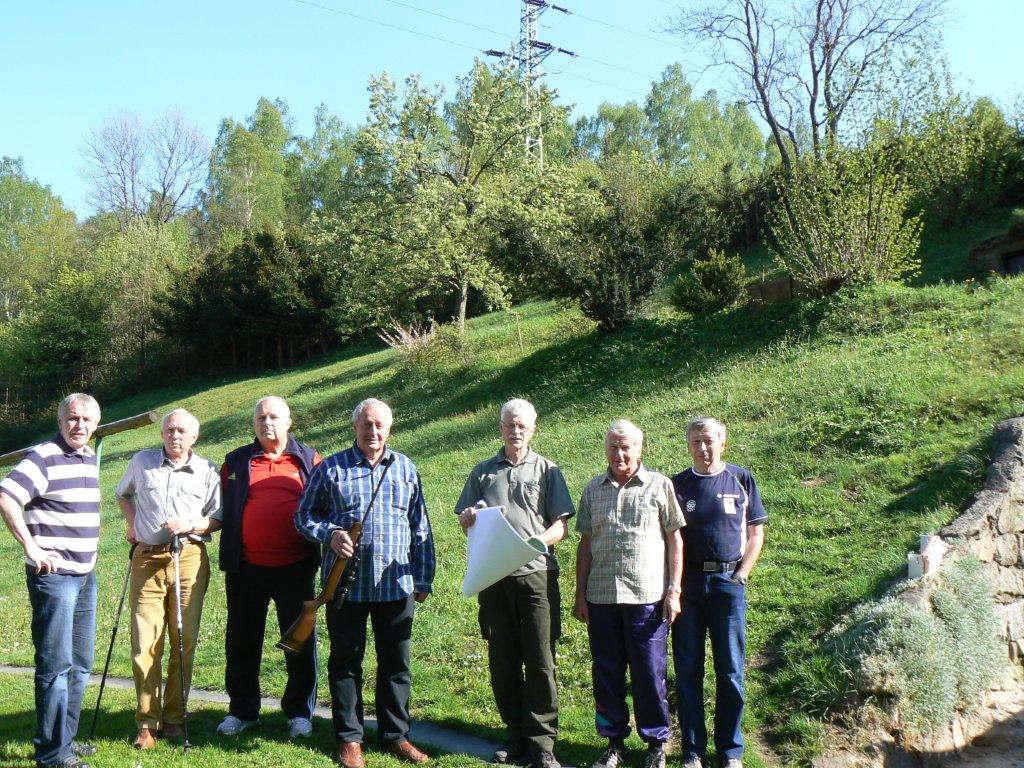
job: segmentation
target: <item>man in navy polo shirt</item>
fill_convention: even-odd
[[[716,419],[703,417],[692,420],[686,429],[687,445],[694,466],[672,477],[675,493],[688,525],[682,529],[685,558],[682,612],[673,628],[672,644],[679,703],[679,713],[684,768],[702,768],[707,742],[703,705],[703,688],[706,633],[710,635],[716,681],[715,740],[716,751],[725,768],[741,768],[744,744],[741,730],[744,690],[746,584],[762,550],[767,515],[751,472],[722,460],[726,439],[726,427]]]

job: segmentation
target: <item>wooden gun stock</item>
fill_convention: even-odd
[[[350,559],[338,556],[335,560],[319,595],[303,603],[300,615],[282,636],[276,646],[289,653],[296,654],[301,652],[312,635],[315,627],[318,610],[323,605],[332,601]],[[362,523],[356,522],[348,532],[354,546],[358,547],[362,529]]]

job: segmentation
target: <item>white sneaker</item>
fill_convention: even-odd
[[[216,731],[219,735],[226,736],[234,736],[251,727],[258,724],[259,720],[243,720],[229,714],[217,727]]]
[[[700,758],[694,755],[690,755],[685,758],[682,764],[683,768],[703,768],[702,762]]]
[[[723,768],[744,768],[741,760],[737,758],[726,759]]]
[[[289,719],[289,738],[308,738],[312,733],[312,724],[309,719],[302,717],[294,717]]]

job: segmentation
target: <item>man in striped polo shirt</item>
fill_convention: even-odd
[[[96,597],[94,570],[100,526],[100,495],[96,455],[88,445],[100,420],[100,407],[93,397],[77,392],[63,399],[58,409],[59,435],[30,449],[20,463],[0,483],[0,510],[8,527],[24,549],[27,586],[32,610],[32,637],[35,650],[35,702],[37,723],[34,739],[36,766],[61,766],[65,768],[89,768],[78,756],[92,753],[95,748],[75,743],[84,691],[93,661]]]

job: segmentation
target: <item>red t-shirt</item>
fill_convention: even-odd
[[[263,566],[281,566],[291,564],[316,554],[317,546],[304,538],[295,530],[294,517],[303,489],[300,461],[290,454],[283,454],[278,460],[261,453],[251,458],[249,488],[242,518],[242,559],[251,564]],[[317,452],[313,462],[314,466],[322,460]]]

